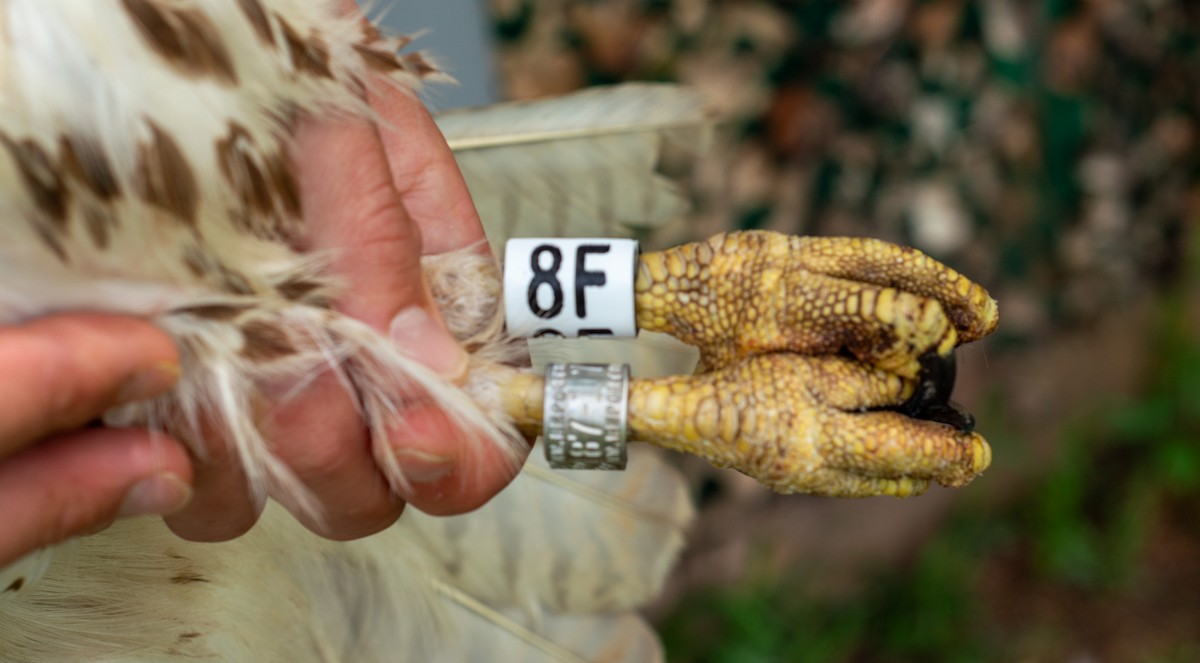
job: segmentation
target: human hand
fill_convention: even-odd
[[[33,550],[101,528],[121,516],[172,513],[183,507],[191,495],[192,468],[185,449],[175,441],[140,428],[86,428],[108,408],[123,402],[156,396],[171,388],[179,376],[179,356],[169,337],[150,324],[133,318],[104,315],[79,314],[48,317],[20,325],[0,327],[0,404],[0,506],[4,521],[0,531],[0,568]]]
[[[345,295],[336,307],[388,334],[427,366],[454,382],[465,378],[468,356],[447,332],[421,273],[420,257],[485,243],[483,228],[452,155],[427,110],[412,93],[383,83],[369,86],[368,100],[378,122],[301,120],[297,130],[294,157],[308,232],[301,249],[332,255],[332,271],[343,279]],[[495,447],[467,455],[464,434],[436,407],[415,402],[389,440],[411,488],[397,496],[374,460],[365,428],[344,387],[332,373],[325,373],[300,395],[277,405],[268,422],[274,453],[288,465],[320,505],[320,519],[299,511],[295,515],[314,531],[329,538],[346,539],[370,535],[396,521],[406,502],[434,515],[460,513],[482,505],[512,479],[513,464]],[[172,529],[183,537],[198,540],[224,540],[241,534],[255,523],[261,506],[254,503],[234,455],[219,444],[212,458],[196,469],[196,496],[185,510],[167,519]],[[358,11],[348,0],[346,11]]]

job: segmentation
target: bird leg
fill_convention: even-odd
[[[967,428],[910,417],[896,410],[921,399],[930,358],[951,357],[957,345],[986,336],[998,325],[997,306],[982,287],[916,250],[868,239],[792,237],[770,232],[742,232],[642,255],[636,282],[636,311],[639,328],[669,333],[701,350],[699,374],[631,381],[628,405],[629,438],[700,456],[718,467],[733,467],[777,491],[843,496],[920,494],[932,480],[947,486],[963,486],[989,466],[992,452],[983,437]],[[493,364],[481,373],[501,388],[494,392],[500,407],[526,434],[540,433],[545,385],[542,375]],[[944,400],[948,391],[943,384],[929,392]]]
[[[666,333],[701,350],[701,373],[751,355],[784,351],[808,355],[847,353],[864,362],[906,378],[918,377],[921,357],[931,351],[947,357],[957,345],[977,340],[993,331],[998,321],[996,304],[981,287],[919,251],[872,239],[800,237],[762,231],[720,234],[710,239],[642,256],[635,287],[638,328]]]

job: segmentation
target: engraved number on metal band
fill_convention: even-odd
[[[543,435],[546,457],[552,469],[624,470],[627,462],[626,435],[629,370],[628,365],[608,364],[549,364],[546,368]]]

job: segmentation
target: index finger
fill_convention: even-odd
[[[434,255],[478,245],[487,251],[486,238],[482,224],[451,150],[429,112],[413,90],[382,75],[370,78],[366,90],[367,102],[375,115],[373,125],[378,143],[382,146],[387,168],[381,170],[390,173],[390,185],[399,196],[407,222],[412,225],[420,239],[419,248],[421,254]],[[356,0],[336,0],[341,13],[367,21]]]
[[[384,82],[371,88],[368,96],[371,107],[379,114],[378,127],[395,185],[412,220],[421,230],[424,254],[438,254],[475,245],[484,245],[485,233],[465,182],[449,147],[429,112],[413,92]]]
[[[145,321],[117,316],[91,314],[49,317],[21,325],[0,327],[0,365],[4,378],[0,383],[0,402],[4,403],[4,414],[0,418],[0,458],[50,434],[80,426],[117,404],[156,396],[173,386],[180,374],[178,351],[168,336]]]

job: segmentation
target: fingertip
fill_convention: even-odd
[[[0,466],[0,504],[6,505],[5,530],[0,539],[0,566],[32,550],[54,544],[71,537],[98,531],[122,515],[165,514],[181,508],[189,497],[192,471],[186,451],[175,441],[142,429],[101,429],[86,430],[53,438],[7,459]]]
[[[403,309],[392,318],[389,327],[389,334],[392,341],[402,348],[411,349],[413,358],[451,382],[460,383],[465,379],[469,363],[469,355],[451,335],[442,321],[431,315],[427,309],[419,305],[412,305]]]
[[[216,543],[235,539],[247,533],[257,523],[265,504],[261,504],[250,510],[213,511],[197,507],[193,498],[193,502],[186,505],[182,509],[166,515],[164,520],[170,530],[176,535],[185,540],[203,543]]]
[[[171,390],[178,382],[182,376],[182,367],[177,357],[170,359],[155,359],[142,363],[119,387],[116,396],[116,404],[124,404],[154,398]]]
[[[193,497],[194,470],[190,458],[182,444],[161,434],[140,429],[113,429],[130,441],[127,463],[123,468],[129,475],[122,490],[115,516],[119,518],[146,515],[167,516],[185,509]]]
[[[413,506],[428,514],[441,516],[462,514],[479,508],[507,486],[520,470],[520,462],[503,446],[464,431],[449,419],[443,411],[432,405],[418,405],[406,413],[405,423],[392,438],[395,457],[405,477],[402,497]]]
[[[207,543],[228,541],[244,535],[256,524],[265,506],[265,502],[253,499],[246,486],[244,474],[238,471],[218,470],[211,468],[200,469],[194,485],[195,494],[183,507],[166,514],[164,520],[171,531],[184,540]]]
[[[251,493],[246,475],[238,457],[227,444],[220,442],[211,444],[206,457],[196,465],[190,483],[195,494],[184,507],[165,515],[164,519],[170,530],[182,539],[199,542],[219,542],[237,538],[251,529],[257,521],[265,505],[262,500],[256,500]],[[219,440],[219,433],[206,430],[205,438]]]
[[[167,364],[179,365],[179,351],[170,335],[149,321],[138,317],[99,313],[72,313],[53,315],[31,321],[19,327],[8,328],[4,332],[40,337],[63,343],[104,343],[113,345],[113,355],[133,358],[138,365]]]
[[[191,499],[193,494],[192,488],[183,478],[172,472],[162,471],[139,480],[128,489],[118,511],[118,517],[126,517],[142,515],[170,515],[183,509]]]
[[[11,452],[36,440],[84,424],[117,404],[157,396],[173,387],[181,373],[178,349],[168,335],[147,321],[127,316],[92,314],[52,315],[20,325],[0,327],[0,364],[6,368],[6,380],[0,383],[0,402],[5,403],[9,415],[0,420],[0,455]]]

